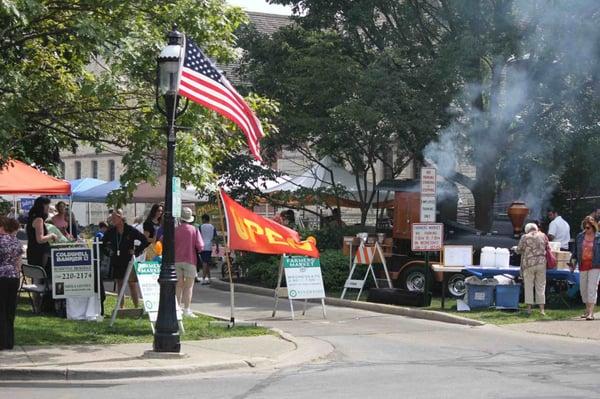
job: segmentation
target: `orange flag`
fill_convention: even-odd
[[[299,234],[295,231],[268,219],[251,212],[237,203],[221,189],[221,195],[226,217],[230,249],[267,254],[295,254],[318,258],[319,254],[315,240],[300,241]]]

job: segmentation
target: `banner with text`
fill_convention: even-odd
[[[258,215],[238,204],[221,189],[221,196],[226,216],[229,241],[229,247],[234,250],[239,250],[267,254],[289,254],[304,255],[316,258],[320,256],[314,241],[301,241],[297,232],[273,221]]]

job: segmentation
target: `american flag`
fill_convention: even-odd
[[[193,41],[187,40],[183,66],[180,80],[179,93],[197,103],[217,112],[235,123],[245,134],[251,152],[257,160],[261,161],[259,141],[264,135],[260,122],[242,97],[225,77],[221,74]]]

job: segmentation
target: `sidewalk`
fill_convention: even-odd
[[[518,331],[541,334],[554,335],[595,340],[600,340],[600,313],[595,313],[596,320],[592,321],[576,318],[578,319],[555,321],[542,321],[513,324],[502,326],[514,331]]]
[[[220,370],[297,364],[325,356],[330,353],[333,348],[318,340],[307,338],[297,338],[281,333],[281,335],[271,335],[182,342],[181,356],[176,354],[169,354],[157,357],[154,352],[145,353],[152,348],[152,344],[93,345],[55,346],[51,347],[31,346],[20,346],[11,351],[0,351],[0,380],[90,380],[117,379],[158,376],[172,376]]]

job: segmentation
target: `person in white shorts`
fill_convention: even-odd
[[[197,252],[202,251],[204,244],[200,232],[192,225],[194,218],[192,210],[185,206],[181,211],[180,224],[175,230],[175,264],[178,280],[176,288],[176,295],[178,302],[183,309],[183,316],[194,318],[196,317],[190,308],[194,284],[196,276],[196,266]]]

